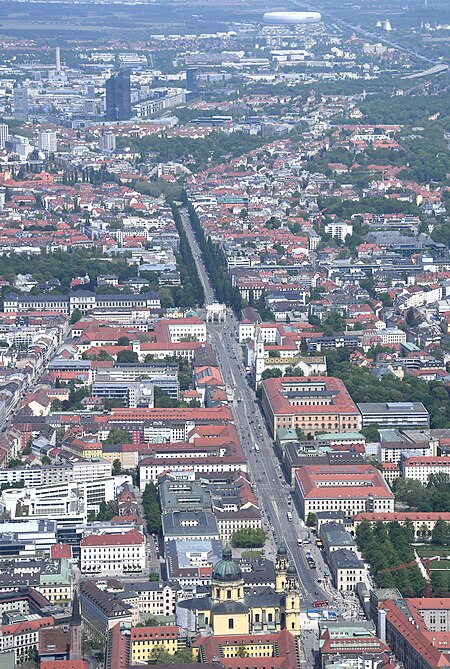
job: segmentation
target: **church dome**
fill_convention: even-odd
[[[285,544],[281,543],[280,543],[277,550],[277,557],[282,557],[287,556],[287,550]]]
[[[223,550],[223,555],[221,560],[217,562],[213,569],[212,578],[214,581],[225,582],[234,582],[242,579],[242,572],[238,564],[232,558],[232,552],[230,547],[226,546]]]
[[[295,566],[292,561],[291,563],[290,561],[286,574],[290,576],[297,576],[297,571]]]

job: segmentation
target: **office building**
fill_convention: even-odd
[[[405,433],[395,429],[379,429],[380,441],[375,457],[383,463],[393,463],[399,467],[401,462],[405,458],[415,456],[432,457],[436,456],[436,452],[437,442],[431,438],[421,430],[419,433],[420,440],[415,440],[409,439]]]
[[[305,520],[310,512],[315,513],[322,511],[341,511],[346,517],[352,517],[359,513],[367,511],[384,512],[394,512],[394,496],[388,485],[379,471],[373,466],[366,464],[326,465],[307,465],[298,470],[295,477],[295,486],[299,501],[302,518]]]
[[[5,145],[9,134],[9,130],[8,125],[4,124],[0,124],[0,149],[1,149],[5,148]]]
[[[353,620],[345,621],[340,620],[335,622],[319,621],[319,648],[320,666],[326,669],[348,669],[357,667],[361,669],[373,669],[390,666],[385,661],[389,651],[387,645],[377,638],[373,624],[366,621]]]
[[[98,479],[110,478],[112,475],[112,468],[111,463],[104,459],[93,459],[95,460],[77,461],[72,463],[57,465],[48,465],[41,467],[27,467],[11,469],[0,469],[0,485],[5,483],[12,484],[23,482],[24,487],[48,486],[65,483],[91,481]]]
[[[0,557],[4,559],[10,556],[27,555],[32,555],[38,550],[50,556],[51,547],[57,543],[57,525],[56,521],[43,518],[31,519],[26,518],[22,519],[0,521]]]
[[[366,428],[371,425],[375,425],[382,428],[399,427],[429,427],[429,414],[424,405],[420,402],[382,402],[378,403],[360,403],[357,405],[362,417],[362,427]]]
[[[44,129],[39,132],[39,150],[49,153],[55,153],[57,150],[57,140],[56,131],[49,129]]]
[[[105,86],[106,94],[106,108],[105,106],[106,118],[109,121],[118,121],[129,120],[131,117],[131,102],[130,79],[130,70],[122,70],[117,73],[112,75],[106,82]]]
[[[27,87],[19,87],[13,89],[13,108],[14,118],[20,121],[26,122],[28,119],[29,108],[28,103],[28,91]]]
[[[359,432],[361,419],[357,408],[341,380],[331,377],[296,377],[270,378],[262,381],[262,407],[271,431],[274,436],[279,428],[300,428],[307,436],[315,435],[319,432]]]
[[[448,666],[447,643],[449,628],[450,599],[445,597],[437,598],[405,599],[393,598],[386,599],[378,605],[378,635],[382,641],[388,644],[401,666],[407,669],[432,669]]]
[[[197,68],[191,67],[186,69],[186,89],[188,93],[188,97],[191,98],[195,96],[197,92],[198,88],[198,72]]]
[[[119,624],[121,627],[130,628],[134,623],[135,625],[133,607],[127,603],[115,593],[101,589],[91,580],[87,580],[82,583],[80,593],[81,610],[83,622],[83,627],[87,635],[100,640],[104,641],[110,629]]]

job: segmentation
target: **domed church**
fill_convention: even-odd
[[[277,632],[285,628],[294,635],[300,635],[300,598],[298,588],[298,575],[295,567],[289,560],[285,546],[280,545],[276,557],[276,588],[263,586],[246,593],[244,589],[244,577],[238,564],[232,557],[232,552],[229,546],[224,547],[222,559],[215,564],[212,574],[211,593],[208,597],[188,599],[178,602],[176,610],[177,624],[194,632],[205,630],[220,635]]]

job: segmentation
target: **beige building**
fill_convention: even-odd
[[[179,586],[174,581],[173,584],[158,582],[152,582],[148,581],[133,581],[130,583],[125,582],[124,586],[125,590],[137,593],[139,599],[138,604],[139,611],[142,616],[168,619],[175,616],[175,608]]]
[[[353,533],[355,533],[359,524],[364,521],[374,524],[378,522],[386,523],[393,522],[397,522],[401,525],[407,523],[411,523],[415,534],[415,539],[425,539],[430,538],[435,525],[438,520],[446,522],[450,522],[450,512],[401,512],[379,513],[366,513],[358,513],[353,520]]]
[[[333,377],[318,377],[294,377],[272,378],[264,380],[261,385],[262,391],[262,407],[271,431],[274,436],[279,428],[288,428],[299,429],[309,436],[313,436],[320,432],[334,432],[338,433],[359,432],[361,425],[361,415],[341,380]]]
[[[234,533],[239,530],[246,529],[258,529],[262,527],[261,515],[258,509],[251,507],[250,508],[227,511],[221,511],[215,510],[215,514],[219,531],[219,539],[223,542],[230,542]]]

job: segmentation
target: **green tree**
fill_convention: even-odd
[[[414,312],[414,310],[411,306],[407,311],[405,321],[407,326],[410,327],[414,327],[417,323]]]
[[[127,349],[121,351],[117,354],[116,359],[117,363],[134,363],[139,362],[138,354],[135,352]]]
[[[244,548],[255,548],[263,546],[266,538],[265,532],[260,528],[245,528],[237,531],[233,533],[232,538],[232,542],[235,547]]]
[[[173,654],[174,655],[170,654],[162,648],[160,650],[155,652],[155,660],[154,660],[156,664],[189,664],[193,663],[193,658],[192,651],[188,648],[182,649]]]
[[[315,527],[317,522],[317,518],[315,513],[313,512],[309,512],[306,521],[306,525],[309,527]]]
[[[130,432],[124,429],[120,428],[113,428],[109,433],[107,438],[105,441],[106,444],[115,444],[113,445],[127,444],[131,443],[132,439]]]
[[[21,459],[19,458],[12,458],[9,460],[8,467],[9,469],[13,469],[22,467],[23,465],[23,463]]]
[[[436,544],[442,546],[448,546],[450,542],[450,534],[449,527],[448,523],[442,520],[438,520],[435,525],[432,532],[432,541]]]
[[[130,344],[130,340],[128,336],[120,336],[117,341],[117,344],[120,346],[129,346]]]
[[[70,323],[73,324],[77,323],[82,317],[83,315],[81,311],[77,308],[75,308],[72,312],[70,319]]]
[[[158,534],[161,530],[161,510],[159,504],[156,487],[153,483],[148,483],[146,486],[142,496],[144,515],[147,525],[147,529],[149,532]]]
[[[372,424],[374,425],[370,425],[362,430],[362,433],[366,438],[368,442],[379,442],[380,438],[380,437],[377,424]]]
[[[282,377],[282,372],[280,369],[276,368],[267,368],[262,372],[261,376],[261,380],[264,380],[270,378],[278,378]]]
[[[99,511],[96,517],[96,521],[108,521],[112,519],[117,513],[117,507],[115,502],[111,500],[107,502],[102,501],[99,506]]]

